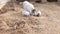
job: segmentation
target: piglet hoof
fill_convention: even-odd
[[[21,14],[26,17],[31,15],[30,14],[28,11],[27,11],[25,11]]]

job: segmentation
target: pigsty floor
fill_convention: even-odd
[[[33,3],[36,9],[41,11],[42,12],[42,16],[40,17],[33,16],[25,17],[21,15],[21,13],[23,10],[22,5],[15,4],[16,6],[14,11],[14,9],[10,9],[12,8],[11,3],[10,3],[5,6],[4,5],[4,9],[3,7],[2,10],[0,12],[0,34],[60,34],[60,7],[59,3],[51,2],[53,3]]]

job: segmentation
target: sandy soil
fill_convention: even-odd
[[[33,16],[25,17],[21,15],[21,13],[23,10],[22,5],[20,5],[16,4],[15,10],[10,8],[12,8],[12,7],[11,3],[9,3],[5,6],[4,7],[1,11],[0,9],[0,34],[60,34],[60,5],[57,3],[43,3],[45,4],[41,3],[33,3],[35,7],[37,10],[41,10],[42,14],[42,16],[40,17]]]

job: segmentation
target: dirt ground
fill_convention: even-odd
[[[22,5],[15,4],[16,6],[15,5],[15,10],[10,8],[12,8],[12,7],[11,3],[9,3],[5,6],[4,7],[1,11],[0,9],[0,34],[60,34],[60,5],[57,3],[53,2],[51,3],[33,3],[36,9],[41,11],[42,13],[43,14],[39,17],[33,16],[25,17],[21,15],[21,13],[24,9],[23,10]]]

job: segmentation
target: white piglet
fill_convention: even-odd
[[[34,15],[37,16],[41,16],[41,11],[36,11],[36,10],[33,4],[29,3],[28,1],[24,1],[23,3],[23,7],[25,11],[23,13],[24,16]]]
[[[35,8],[34,8],[33,4],[29,3],[28,1],[24,1],[23,4],[23,8],[30,13],[30,14],[35,12]]]

